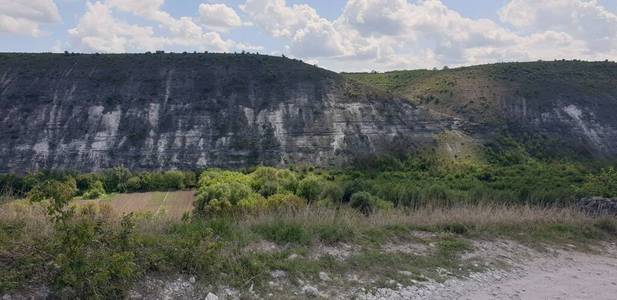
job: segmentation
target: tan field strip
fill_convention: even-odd
[[[115,194],[106,199],[94,200],[77,200],[78,205],[91,203],[104,204],[110,205],[114,212],[118,214],[137,213],[141,213],[164,214],[170,217],[179,218],[186,212],[192,211],[195,191],[176,191],[174,192],[157,192],[133,193]]]

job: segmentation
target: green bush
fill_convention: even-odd
[[[123,167],[115,167],[107,170],[105,170],[101,173],[102,179],[104,186],[105,191],[112,192],[118,192],[122,193],[127,191],[127,187],[126,185],[128,180],[131,176],[131,172],[127,168]]]
[[[127,188],[129,192],[137,192],[142,191],[142,184],[143,186],[142,179],[138,176],[134,176],[130,178],[129,178],[127,182]]]
[[[310,234],[306,231],[304,226],[301,224],[293,222],[275,222],[268,224],[262,224],[255,227],[254,230],[259,234],[263,236],[264,238],[282,245],[287,244],[298,244],[300,245],[309,244],[311,240]]]
[[[325,184],[321,194],[321,198],[326,200],[334,204],[338,204],[342,203],[344,194],[345,191],[339,182],[330,182],[326,184]]]
[[[267,208],[272,209],[285,209],[298,210],[307,206],[305,200],[293,194],[287,193],[278,193],[280,194],[275,194],[268,197],[266,202]]]
[[[383,209],[388,209],[393,207],[392,203],[383,200],[367,192],[357,192],[351,196],[350,205],[352,207],[359,210],[359,211],[368,216],[378,210]]]
[[[322,181],[318,177],[313,175],[309,175],[300,181],[298,186],[297,195],[306,199],[310,203],[316,201],[319,197],[322,191]]]
[[[270,167],[259,167],[249,175],[252,180],[251,185],[253,189],[265,197],[267,197],[276,193],[288,192],[292,193],[295,192],[297,185],[297,178],[295,173],[289,170],[283,169],[278,169]]]
[[[241,183],[232,181],[233,182],[220,182],[200,188],[195,201],[195,207],[198,213],[206,211],[211,201],[216,200],[217,205],[226,204],[224,205],[236,206],[240,200],[247,198],[252,195],[255,194],[249,186]]]
[[[83,195],[84,200],[85,199],[97,199],[105,195],[105,190],[102,182],[100,181],[95,181],[90,187]]]
[[[579,193],[583,196],[615,197],[617,197],[617,170],[612,167],[608,167],[610,168],[603,169],[597,174],[588,174],[585,179],[585,181],[582,186]]]
[[[125,218],[122,223],[119,231],[110,231],[103,228],[104,224],[87,217],[81,217],[64,225],[55,237],[57,239],[54,262],[59,267],[53,279],[54,294],[61,298],[121,298],[126,296],[126,292],[133,281],[141,273],[135,261],[135,253],[127,247],[131,241],[132,223]]]

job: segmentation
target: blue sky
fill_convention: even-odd
[[[277,55],[284,54],[339,71],[358,71],[442,67],[508,61],[547,59],[585,59],[590,60],[617,59],[617,1],[611,0],[321,0],[235,0],[229,1],[213,0],[0,0],[0,52],[57,52],[65,50],[80,52],[141,52],[159,49],[170,51],[250,51]]]

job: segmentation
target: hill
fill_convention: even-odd
[[[383,73],[356,73],[344,74],[346,77],[404,97],[411,102],[454,117],[465,123],[466,133],[489,144],[507,138],[525,146],[532,154],[548,156],[563,155],[588,158],[613,157],[617,155],[617,71],[617,64],[612,62],[555,61],[550,62],[506,63],[439,70],[396,71]]]
[[[342,163],[361,156],[414,149],[434,143],[433,134],[450,125],[447,121],[402,99],[347,79],[336,73],[286,58],[248,54],[121,54],[114,55],[50,54],[6,54],[0,56],[0,172],[22,172],[38,169],[71,169],[89,171],[121,165],[134,169],[190,169],[208,167],[238,168],[261,164],[282,165],[307,163],[326,166]]]

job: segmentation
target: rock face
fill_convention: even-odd
[[[464,131],[476,140],[491,142],[500,137],[506,136],[525,146],[531,153],[549,158],[568,156],[589,159],[607,158],[612,159],[617,157],[617,62],[550,61],[545,62],[506,63],[476,66],[436,71],[399,71],[377,74],[359,73],[346,76],[403,96],[415,103],[461,119],[465,121]]]
[[[244,167],[257,164],[278,165],[305,163],[324,165],[338,164],[366,155],[405,151],[433,145],[435,134],[452,127],[453,122],[388,94],[378,92],[328,71],[296,61],[283,58],[255,55],[204,54],[63,55],[59,54],[0,54],[0,172],[25,172],[38,169],[69,169],[89,171],[121,165],[134,169],[186,169],[206,167]]]
[[[617,198],[590,197],[586,198],[583,198],[577,201],[577,207],[584,212],[592,215],[605,216],[617,216]]]

